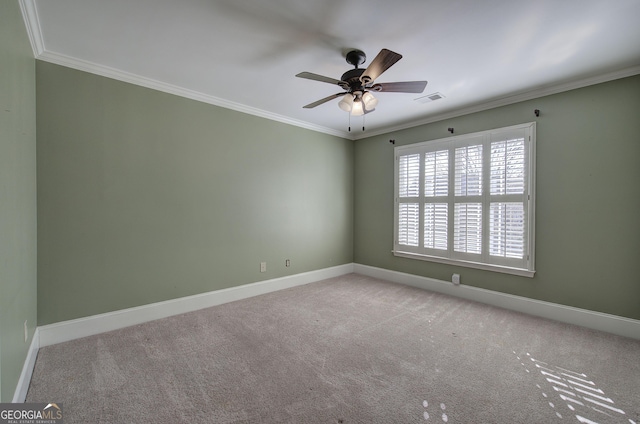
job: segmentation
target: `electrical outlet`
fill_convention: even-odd
[[[286,259],[285,261],[285,265],[286,267],[290,267],[291,264],[289,259]]]
[[[260,265],[260,272],[262,273],[266,272],[267,268],[266,270],[266,262],[261,262]]]
[[[28,339],[28,324],[26,319],[24,322],[24,342],[26,343]]]
[[[455,285],[460,285],[460,274],[453,274],[452,277],[452,283]]]

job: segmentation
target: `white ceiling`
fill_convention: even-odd
[[[358,138],[594,83],[640,73],[640,0],[327,0],[321,1],[299,0],[20,0],[36,56],[40,59],[104,75],[288,123],[350,138]],[[312,109],[302,109],[304,105],[341,91],[338,86],[294,77],[305,70],[337,79],[350,68],[343,55],[351,48],[361,49],[368,55],[364,68],[383,47],[401,53],[404,57],[375,81],[382,82],[429,80],[424,94],[377,93],[379,104],[374,112],[366,116],[366,133],[361,132],[362,118],[352,118],[353,132],[347,134],[348,114],[337,107],[337,99]],[[442,93],[446,98],[428,104],[414,99],[436,92]]]

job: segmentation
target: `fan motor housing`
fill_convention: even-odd
[[[342,75],[341,80],[344,84],[340,84],[343,88],[347,89],[351,92],[361,90],[363,89],[362,81],[361,83],[360,77],[366,69],[355,68],[350,70],[346,72]]]

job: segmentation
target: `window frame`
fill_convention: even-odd
[[[535,212],[536,122],[528,123],[400,146],[394,147],[394,209],[393,252],[395,256],[454,265],[530,277],[535,275]],[[489,255],[490,233],[490,206],[497,203],[512,203],[523,204],[523,213],[525,221],[524,238],[524,252],[522,260]],[[491,194],[491,142],[508,141],[513,135],[524,138],[524,189],[522,194]],[[470,199],[482,205],[481,238],[482,254],[456,252],[454,246],[454,209],[456,204],[467,203]],[[455,163],[455,153],[457,148],[482,144],[482,191],[480,196],[456,196],[455,187],[456,174]],[[425,195],[425,153],[448,150],[448,191],[446,196],[429,197]],[[447,251],[424,247],[425,207],[427,203],[447,204]],[[419,196],[399,197],[400,157],[419,153]],[[414,204],[418,203],[418,246],[399,244],[399,217],[400,204]]]

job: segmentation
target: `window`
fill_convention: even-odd
[[[394,255],[528,276],[534,276],[534,213],[535,123],[521,125],[404,146],[395,147],[395,210]]]

